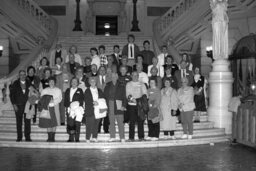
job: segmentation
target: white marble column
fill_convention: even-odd
[[[209,76],[209,105],[208,112],[209,120],[214,122],[215,127],[220,128],[225,128],[226,134],[231,134],[232,122],[232,113],[228,111],[228,103],[232,96],[232,88],[233,78],[232,73],[229,66],[230,64],[228,60],[228,23],[227,8],[228,4],[227,0],[210,0],[210,3],[212,11],[212,19],[213,41],[213,55],[214,61],[212,65],[212,70]]]

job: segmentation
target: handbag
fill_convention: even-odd
[[[49,110],[46,110],[44,109],[40,112],[39,117],[40,118],[47,119],[51,119],[50,113]]]

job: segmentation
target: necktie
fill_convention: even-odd
[[[130,46],[130,50],[131,58],[133,58],[133,49],[131,44]]]
[[[186,76],[185,70],[183,70],[183,78],[187,77]]]

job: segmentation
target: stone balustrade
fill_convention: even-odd
[[[173,7],[168,10],[164,15],[159,18],[160,22],[158,27],[158,31],[161,33],[162,33],[172,25],[174,21],[176,21],[180,16],[191,8],[198,0],[181,0]]]
[[[9,0],[13,2],[11,3],[16,3],[19,7],[25,11],[24,13],[27,13],[40,23],[42,28],[45,28],[47,32],[49,32],[47,37],[46,38],[38,36],[38,41],[39,41],[36,47],[32,49],[31,53],[27,55],[21,63],[8,75],[4,78],[0,79],[0,116],[2,115],[2,111],[6,110],[10,110],[13,108],[11,103],[10,100],[10,93],[9,88],[12,83],[18,78],[18,74],[21,69],[25,69],[26,68],[30,65],[35,66],[33,67],[38,68],[40,59],[44,56],[48,56],[48,53],[51,47],[55,45],[57,36],[58,29],[58,25],[56,20],[47,14],[32,0]]]
[[[32,0],[15,0],[15,3],[22,9],[36,20],[39,21],[44,28],[49,31],[51,29],[50,26],[51,26],[50,19],[49,15],[36,3]]]

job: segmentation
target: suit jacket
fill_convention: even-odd
[[[114,58],[113,64],[116,64],[114,65],[119,66],[121,63],[120,58],[121,60],[121,55],[119,54],[118,53],[117,58],[114,53],[112,54],[110,54],[114,57],[113,60]]]
[[[85,116],[90,116],[88,117],[94,116],[94,110],[93,99],[92,94],[90,88],[87,88],[84,94],[85,110]],[[99,98],[104,98],[104,96],[103,92],[99,89],[98,90],[98,94]]]
[[[122,52],[122,57],[124,55],[128,56],[128,44],[127,44],[123,47]],[[134,57],[135,55],[134,60],[135,58],[139,53],[140,52],[139,48],[135,43],[134,46]]]
[[[70,63],[69,62],[64,64],[67,66],[67,71],[70,73],[74,76],[76,74],[71,72]],[[75,62],[75,67],[77,68],[81,65],[79,63]]]
[[[122,86],[122,83],[118,81],[117,82],[115,86],[112,81],[110,82],[108,82],[106,86],[104,91],[104,95],[107,101],[107,105],[109,105],[109,100],[113,100],[115,102],[114,109],[114,114],[116,115],[120,114],[124,114],[124,111],[118,110],[116,104],[116,100],[118,100],[122,101],[122,106],[125,107],[126,107],[127,101],[126,94],[126,90],[124,86]]]
[[[12,104],[19,105],[25,105],[28,99],[29,89],[30,85],[31,85],[29,81],[27,79],[25,82],[26,86],[25,91],[25,93],[23,93],[20,83],[20,79],[16,80],[10,87],[10,99],[12,103]]]
[[[70,103],[75,101],[78,101],[81,107],[82,106],[83,106],[84,99],[84,95],[82,90],[81,88],[77,88],[77,89],[72,98],[71,102],[70,102],[70,89],[72,88],[68,88],[65,93],[64,98],[64,105],[65,107],[69,107],[70,105]]]
[[[32,82],[28,76],[27,77],[26,79],[29,81],[30,85],[33,85],[37,91],[38,89],[39,91],[39,87],[41,80],[40,82],[40,78],[38,76],[34,76],[33,79],[33,80]]]
[[[177,85],[178,87],[176,89],[180,88],[182,86],[181,79],[181,70],[177,70],[175,73],[175,77],[177,81]],[[188,86],[191,86],[194,80],[193,76],[193,72],[192,71],[186,70],[186,76],[188,79]]]

